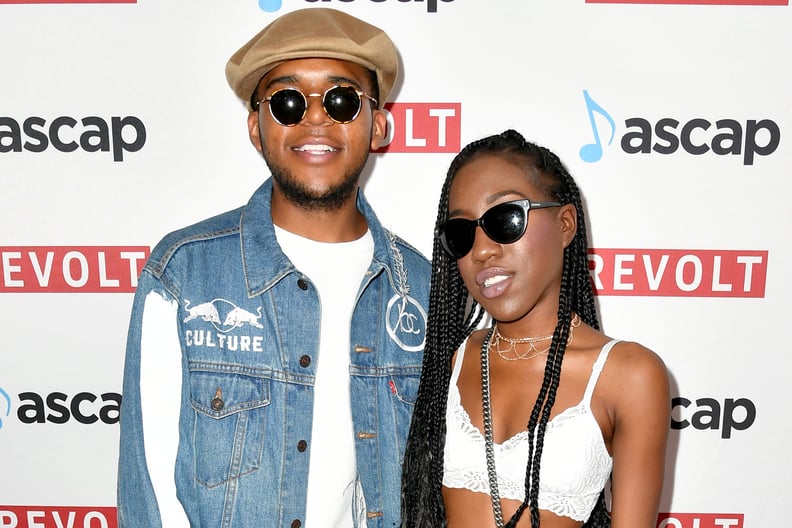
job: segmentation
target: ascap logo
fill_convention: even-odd
[[[0,153],[19,152],[43,153],[51,147],[60,152],[70,153],[80,149],[86,152],[112,152],[113,161],[121,163],[124,159],[124,153],[136,152],[142,149],[146,141],[146,129],[144,123],[136,116],[111,117],[110,122],[98,116],[87,116],[80,120],[67,116],[59,116],[49,122],[43,117],[34,116],[24,119],[21,124],[12,117],[0,117]]]
[[[44,395],[31,391],[25,391],[18,394],[19,404],[16,409],[16,417],[22,424],[64,424],[73,421],[86,425],[94,424],[98,422],[110,425],[118,423],[120,414],[121,394],[113,392],[108,392],[97,395],[90,392],[79,392],[73,395],[57,391]],[[10,396],[4,389],[0,388],[0,409],[6,418],[10,415],[12,404]]]
[[[688,154],[695,155],[715,154],[721,156],[741,156],[743,165],[753,165],[758,156],[769,156],[776,151],[780,143],[780,128],[776,122],[768,118],[749,119],[744,123],[726,117],[714,120],[702,117],[693,117],[684,121],[671,117],[661,118],[654,123],[642,117],[632,117],[625,120],[625,129],[620,142],[621,150],[627,154],[676,154],[680,148]],[[584,99],[594,142],[585,144],[580,149],[579,156],[584,161],[590,163],[599,161],[615,138],[618,127],[613,117],[584,90]]]
[[[687,398],[679,396],[672,398],[671,404],[672,408],[671,429],[680,430],[692,427],[697,430],[720,430],[721,439],[730,439],[733,431],[743,431],[752,426],[756,420],[757,412],[755,404],[749,398],[726,398],[722,404],[715,398],[700,398],[693,401]]]

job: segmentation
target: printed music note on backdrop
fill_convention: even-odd
[[[282,6],[282,0],[259,0],[259,6],[262,11],[269,12],[275,12],[279,10]]]
[[[5,403],[4,407],[5,407],[6,411],[5,412],[5,416],[9,416],[11,408],[11,399],[9,395],[0,387],[0,396],[2,396]],[[0,413],[0,429],[3,426],[2,413]]]
[[[595,112],[601,115],[609,122],[611,129],[610,139],[608,141],[609,146],[614,138],[616,128],[615,123],[609,114],[590,97],[586,89],[583,92],[595,142],[583,145],[580,150],[580,156],[582,160],[589,163],[598,161],[602,158],[603,152],[602,143],[594,116]]]

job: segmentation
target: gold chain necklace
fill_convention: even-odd
[[[494,332],[492,338],[489,342],[489,346],[490,350],[494,351],[503,359],[508,361],[529,360],[543,354],[547,354],[552,344],[548,344],[546,348],[540,349],[535,344],[552,339],[552,334],[534,337],[511,338],[506,337],[499,333],[496,322],[493,328]],[[575,313],[570,323],[569,338],[568,336],[567,344],[572,342],[574,335],[574,329],[580,325],[581,320],[577,313]],[[528,344],[527,350],[521,352],[517,350],[517,345]],[[507,343],[508,347],[501,347],[501,341]]]

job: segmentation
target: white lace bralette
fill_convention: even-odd
[[[548,422],[545,434],[544,445],[540,466],[539,508],[578,521],[586,521],[595,507],[599,495],[610,477],[613,461],[606,449],[600,428],[590,409],[591,397],[610,350],[617,340],[612,340],[604,346],[595,362],[582,400],[576,405],[566,409]],[[450,383],[447,412],[447,429],[444,456],[443,486],[454,488],[462,488],[489,494],[490,490],[486,462],[484,436],[471,422],[468,414],[461,404],[457,383],[467,341],[459,347]],[[528,452],[528,431],[524,430],[504,442],[493,445],[500,497],[522,501],[525,494],[525,482]]]

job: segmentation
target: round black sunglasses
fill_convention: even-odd
[[[269,111],[275,121],[284,126],[295,126],[303,120],[307,111],[309,97],[321,97],[323,110],[332,121],[342,124],[351,122],[359,115],[362,105],[362,97],[367,98],[377,105],[376,99],[361,91],[351,86],[337,85],[330,88],[323,93],[314,93],[306,94],[295,88],[284,88],[275,91],[270,95],[257,102],[253,109],[258,110],[259,105],[265,102],[269,103]]]

